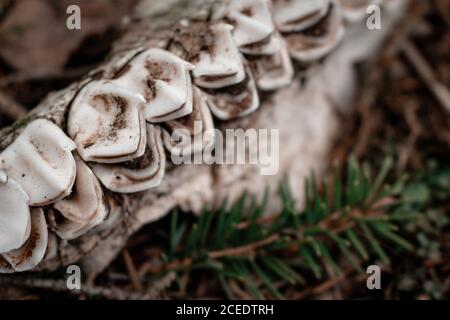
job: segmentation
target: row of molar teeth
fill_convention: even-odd
[[[192,88],[190,74],[193,66],[175,55],[161,49],[155,48],[151,48],[135,57],[126,72],[116,79],[111,80],[112,83],[131,92],[138,94],[145,99],[144,112],[146,121],[154,123],[163,122],[179,118],[192,113]]]
[[[73,101],[68,119],[68,133],[76,142],[78,151],[84,161],[88,161],[95,174],[106,188],[114,192],[127,193],[143,191],[159,185],[165,173],[165,158],[159,125],[150,123],[172,120],[192,113],[192,88],[189,72],[193,66],[163,49],[152,48],[141,52],[130,61],[111,79],[95,81],[84,88]]]
[[[39,119],[28,124],[16,140],[0,154],[0,273],[30,270],[42,261],[46,252],[49,234],[43,210],[37,206],[49,205],[59,201],[70,194],[76,178],[76,163],[72,153],[76,146],[59,127],[47,120]]]
[[[158,186],[164,176],[166,159],[161,135],[163,130],[158,123],[165,122],[164,127],[169,130],[174,123],[183,123],[185,127],[192,125],[189,120],[195,115],[200,115],[198,120],[203,121],[203,127],[207,129],[213,126],[209,109],[204,107],[204,98],[200,91],[192,86],[190,72],[195,67],[172,53],[161,49],[153,48],[144,51],[135,56],[110,79],[106,80],[96,81],[92,88],[87,87],[80,92],[72,105],[68,120],[69,135],[76,141],[80,155],[92,150],[101,150],[96,157],[82,157],[90,166],[105,187],[113,192],[128,193],[140,192]],[[204,144],[193,146],[191,152],[198,152],[214,140],[210,137]],[[172,141],[166,137],[166,147],[172,144],[183,145],[180,141]],[[141,149],[138,142],[144,142],[145,147]],[[98,114],[97,119],[93,119],[92,114]],[[145,137],[138,138],[144,131]],[[106,160],[102,154],[109,154]],[[135,143],[130,147],[130,140]]]
[[[264,91],[275,90],[290,84],[294,74],[286,43],[277,31],[272,16],[272,12],[271,3],[267,0],[230,0],[226,4],[215,11],[213,17],[227,21],[234,27],[232,31],[234,41],[248,61],[254,78],[259,89]]]
[[[193,22],[201,32],[187,33],[188,38],[201,38],[195,55],[182,51],[181,57],[165,50],[153,48],[140,51],[113,76],[107,79],[90,81],[77,95],[71,105],[67,121],[68,138],[61,129],[48,120],[38,119],[28,124],[18,138],[0,154],[0,273],[30,270],[46,257],[46,248],[51,247],[55,250],[55,235],[49,232],[43,206],[51,229],[62,239],[75,239],[108,219],[114,204],[104,191],[102,185],[112,191],[122,193],[140,192],[160,185],[165,172],[166,162],[164,147],[171,153],[179,155],[195,154],[214,144],[212,113],[220,119],[233,119],[248,114],[259,107],[258,89],[273,90],[289,84],[294,76],[290,56],[304,65],[319,60],[335,48],[342,38],[344,30],[340,8],[335,0],[230,0],[212,15],[215,23]],[[361,1],[339,0],[343,4],[345,18],[350,21],[371,3],[380,1]],[[186,33],[180,32],[173,43],[182,42]],[[202,125],[199,133],[194,123],[199,121]],[[181,29],[190,27],[189,22]]]
[[[9,179],[13,179],[20,184],[29,197],[29,206],[41,206],[49,204],[65,197],[70,194],[76,175],[76,165],[72,153],[76,146],[58,126],[46,120],[40,119],[30,123],[13,143],[4,150],[0,155],[0,170],[3,170]]]
[[[234,42],[232,34],[233,27],[227,23],[194,23],[185,27],[177,34],[170,50],[175,50],[174,46],[179,45],[183,48],[181,54],[195,66],[192,75],[194,84],[201,89],[206,98],[207,103],[212,113],[218,118],[224,120],[232,119],[246,115],[256,110],[259,106],[259,98],[256,86],[251,70]],[[189,48],[188,42],[196,43],[195,49]],[[204,31],[200,33],[195,31],[199,29]],[[192,55],[192,50],[196,50],[196,54]]]
[[[106,219],[110,210],[109,203],[97,178],[81,158],[73,154],[76,144],[56,125],[46,119],[39,119],[28,123],[17,139],[0,154],[0,273],[25,271],[33,268],[44,259],[51,235],[48,231],[47,223],[42,206],[47,206],[45,210],[51,227],[61,239],[73,239],[96,227]]]

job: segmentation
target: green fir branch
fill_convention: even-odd
[[[412,185],[406,183],[405,177],[401,177],[388,186],[386,182],[394,162],[388,157],[383,163],[376,176],[372,177],[368,166],[351,159],[343,175],[337,168],[330,175],[318,180],[313,174],[305,183],[305,205],[301,212],[295,211],[295,203],[287,182],[281,184],[279,190],[282,208],[278,214],[272,215],[266,212],[268,191],[260,204],[246,194],[228,210],[225,205],[217,210],[207,210],[193,223],[180,222],[179,211],[172,212],[167,262],[161,272],[176,271],[208,270],[215,274],[227,297],[234,298],[233,291],[229,284],[230,280],[255,299],[270,298],[282,299],[282,286],[305,285],[306,278],[326,279],[330,267],[337,275],[342,273],[343,263],[362,273],[365,265],[381,262],[386,267],[390,266],[392,251],[413,252],[414,246],[402,236],[401,225],[416,218],[411,209],[418,196],[413,194]],[[419,194],[418,200],[423,202],[424,196]]]

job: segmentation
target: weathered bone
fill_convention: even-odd
[[[114,258],[130,236],[144,224],[158,220],[176,206],[188,211],[199,212],[204,205],[220,203],[227,195],[231,202],[245,190],[260,197],[268,185],[275,191],[279,180],[287,174],[297,199],[301,200],[303,179],[312,170],[322,166],[337,126],[337,121],[333,110],[336,93],[328,89],[347,82],[333,74],[331,66],[339,60],[346,74],[353,75],[353,62],[370,54],[350,55],[347,46],[336,47],[344,31],[337,1],[323,1],[333,4],[332,10],[313,12],[312,18],[308,16],[298,19],[279,13],[281,0],[276,1],[274,12],[276,24],[283,37],[288,40],[291,55],[302,63],[316,61],[317,70],[307,74],[305,84],[295,81],[260,100],[253,75],[261,88],[279,87],[277,78],[270,73],[268,84],[263,81],[264,68],[277,66],[284,70],[289,69],[282,64],[273,62],[251,69],[233,41],[232,28],[218,21],[207,21],[218,2],[206,0],[176,0],[180,5],[168,10],[166,3],[143,0],[126,35],[118,42],[108,60],[86,78],[64,90],[49,96],[20,125],[0,131],[0,149],[8,155],[16,143],[29,133],[26,124],[35,119],[45,117],[63,129],[70,104],[81,98],[80,91],[94,81],[106,82],[103,87],[115,87],[106,93],[118,92],[136,101],[134,105],[145,104],[146,120],[158,122],[186,116],[192,109],[192,93],[189,73],[191,69],[195,82],[207,97],[208,105],[216,116],[223,119],[233,119],[251,113],[262,104],[261,109],[247,117],[231,122],[216,122],[217,127],[222,130],[229,128],[279,129],[281,141],[290,148],[280,149],[280,170],[276,176],[261,176],[257,166],[168,166],[165,171],[165,156],[159,128],[153,125],[147,125],[147,151],[154,157],[139,156],[143,141],[141,129],[139,143],[126,150],[119,148],[113,156],[115,164],[90,163],[95,173],[107,188],[117,192],[107,200],[112,212],[105,222],[88,232],[90,228],[77,230],[71,236],[81,236],[72,242],[60,241],[52,234],[45,260],[37,268],[51,270],[83,258],[83,266],[87,272],[99,272]],[[271,41],[262,41],[261,31],[270,24],[259,14],[250,20],[240,16],[242,36],[248,36],[248,26],[259,26],[257,36],[240,45],[240,50],[249,57],[258,54],[274,59],[281,52],[277,50],[269,51]],[[163,93],[172,92],[173,96],[161,95],[161,103],[152,104],[155,99],[145,99],[145,95],[152,86],[141,81],[149,77],[159,83]],[[74,143],[62,135],[59,130],[54,130],[57,142],[68,140],[65,147],[55,142],[55,150],[62,150],[64,162],[70,163]],[[153,69],[142,72],[138,67],[149,61],[156,61],[159,68],[164,62],[174,67],[166,70],[178,70],[162,80],[161,74]],[[72,190],[71,178],[68,183],[60,184],[48,203],[67,197]],[[11,176],[17,178],[10,164],[0,176],[2,184]],[[5,258],[0,260],[0,271],[7,272],[13,270]],[[46,213],[52,224],[59,221],[52,208]],[[355,89],[349,84],[341,88],[338,98]],[[26,238],[31,222],[22,231],[16,246]],[[267,5],[265,1],[254,0],[248,3]],[[183,61],[187,55],[196,68]],[[116,182],[117,175],[124,179],[124,185]],[[331,54],[328,60],[318,63],[326,54]],[[269,39],[276,39],[277,33],[273,30]],[[42,133],[36,131],[28,138],[34,138]],[[105,152],[99,152],[99,159],[105,158]],[[28,194],[27,186],[17,181]],[[146,190],[137,194],[120,194]],[[105,119],[111,119],[111,114],[106,113]],[[181,53],[177,59],[172,53]],[[177,36],[185,35],[181,42]],[[171,53],[156,48],[169,49]],[[323,77],[328,80],[325,88]],[[177,82],[173,87],[169,81]],[[147,190],[158,185],[155,190]]]

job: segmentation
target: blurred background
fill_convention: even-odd
[[[450,299],[450,103],[448,91],[450,87],[450,0],[430,0],[426,1],[412,1],[407,14],[387,40],[383,48],[370,63],[359,66],[361,86],[353,113],[341,116],[345,124],[329,157],[330,164],[345,166],[351,157],[377,165],[386,153],[395,159],[394,170],[396,174],[410,177],[414,183],[404,196],[411,198],[421,215],[419,219],[404,225],[409,240],[416,245],[415,254],[392,255],[393,267],[386,271],[387,276],[383,278],[383,290],[371,293],[360,289],[365,278],[358,274],[349,273],[323,281],[308,278],[308,285],[285,291],[287,299],[319,298]],[[51,91],[60,89],[77,80],[102,61],[113,43],[120,35],[120,23],[131,10],[137,0],[19,0],[0,0],[0,128],[9,125],[35,106]],[[152,264],[162,263],[151,259],[161,253],[164,246],[158,230],[168,228],[169,220],[163,219],[141,231],[131,239],[123,254],[95,282],[100,285],[114,285],[131,291],[137,287],[135,272],[142,277],[153,272]],[[195,285],[183,275],[174,286],[172,277],[166,278],[153,297],[166,298],[223,298],[224,294],[219,285],[204,275],[195,275]],[[81,31],[70,31],[65,27],[66,9],[69,4],[78,4],[83,14]],[[29,288],[13,295],[20,298],[34,298],[56,297],[52,290]],[[66,293],[57,297],[87,298],[83,294],[71,295]],[[235,296],[245,298],[245,294],[236,289]],[[101,298],[114,298],[105,293]]]

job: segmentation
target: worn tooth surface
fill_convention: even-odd
[[[327,13],[330,2],[330,0],[273,0],[273,16],[277,27],[280,32],[298,32],[306,29],[314,25],[322,19]]]
[[[104,221],[108,214],[109,210],[105,196],[98,180],[92,171],[81,159],[76,158],[77,168],[77,175],[72,194],[68,197],[57,202],[52,206],[66,219],[62,223],[56,224],[54,228],[56,233],[63,239],[72,239],[88,231]]]
[[[29,197],[19,184],[11,178],[9,178],[5,181],[0,183],[0,254],[8,252],[12,250],[17,249],[23,245],[29,236],[30,230],[30,220]]]
[[[250,54],[260,52],[266,47],[266,52],[271,53],[277,51],[277,43],[271,39],[275,29],[270,9],[270,2],[267,0],[229,0],[218,6],[213,15],[213,19],[218,20],[223,20],[230,24],[234,27],[232,31],[234,41],[241,51]]]
[[[193,95],[194,107],[193,112],[189,115],[179,119],[167,122],[164,126],[163,133],[162,131],[164,145],[171,155],[183,156],[198,153],[211,146],[214,142],[214,125],[210,111],[206,103],[206,99],[198,88],[194,88]]]
[[[106,81],[92,81],[81,90],[72,104],[68,119],[68,133],[77,145],[77,151],[83,160],[104,163],[112,163],[121,162],[141,156],[144,149],[146,140],[145,129],[145,121],[142,115],[143,98],[138,94]]]
[[[160,122],[175,119],[189,113],[192,109],[192,100],[188,98],[191,90],[191,85],[189,73],[193,66],[170,52],[157,48],[151,48],[141,53],[129,62],[125,71],[111,82],[121,87],[126,88],[141,95],[145,100],[145,105],[144,112],[146,120],[150,122]]]
[[[155,125],[147,124],[147,147],[144,153],[141,157],[128,162],[114,165],[98,164],[92,164],[92,168],[94,172],[106,188],[112,191],[122,193],[130,193],[144,191],[156,187],[160,184],[165,172],[165,164],[166,160],[162,141],[160,128]]]
[[[294,74],[294,70],[287,46],[283,39],[279,38],[281,45],[280,50],[276,53],[271,55],[249,56],[248,58],[248,62],[250,66],[258,88],[264,91],[270,91],[282,88],[290,84],[292,81]]]
[[[60,128],[48,120],[38,119],[28,124],[18,138],[0,154],[0,165],[8,177],[12,178],[20,184],[29,197],[29,205],[34,206],[49,204],[70,194],[72,186],[74,182],[76,169],[75,162],[72,152],[76,146],[74,142],[68,138]]]
[[[47,225],[43,211],[41,208],[33,208],[31,211],[31,227],[30,234],[26,242],[19,248],[8,252],[2,255],[3,263],[6,262],[7,266],[3,265],[0,261],[0,273],[7,273],[12,271],[21,272],[30,270],[37,266],[42,260],[44,258],[47,247],[48,233]]]
[[[345,29],[341,12],[339,7],[335,2],[331,2],[328,8],[327,14],[314,24],[303,30],[296,32],[292,32],[284,35],[285,39],[287,42],[291,57],[299,61],[308,63],[316,61],[326,56],[337,47],[344,37]]]
[[[259,106],[259,96],[253,76],[250,68],[246,65],[246,75],[243,81],[234,85],[222,88],[219,90],[204,90],[204,92],[207,97],[207,102],[213,114],[218,118],[224,120],[228,120],[233,119],[247,115],[255,111]]]
[[[192,73],[195,84],[202,88],[215,89],[235,84],[240,82],[246,77],[241,55],[233,40],[231,33],[232,28],[229,24],[219,23],[208,26],[211,39],[210,48],[201,49],[196,60],[191,62],[196,66]]]

